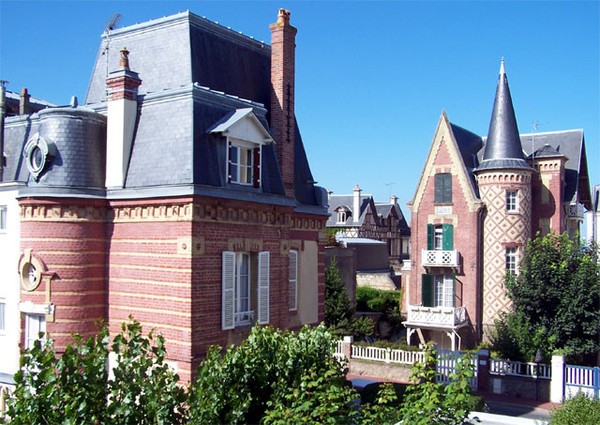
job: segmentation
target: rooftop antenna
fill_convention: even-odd
[[[109,71],[109,61],[110,39],[110,32],[115,29],[122,17],[121,13],[116,13],[107,21],[105,31],[107,42],[105,48],[101,54],[106,56],[106,70],[105,81],[108,77]],[[106,94],[108,97],[108,86],[106,89]]]
[[[532,163],[535,158],[535,154],[534,145],[535,134],[538,130],[538,126],[544,125],[547,123],[541,123],[537,120],[532,121],[532,132],[531,147],[531,151]]]
[[[388,199],[391,195],[390,187],[394,185],[395,184],[394,182],[390,182],[385,184],[388,192]]]

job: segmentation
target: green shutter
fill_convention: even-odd
[[[443,197],[444,199],[443,203],[452,203],[452,175],[447,173],[445,179],[444,177],[445,182],[444,189],[444,193]]]
[[[434,248],[434,228],[433,224],[428,224],[427,227],[427,249],[429,250],[433,250]]]
[[[442,248],[444,250],[453,250],[453,225],[449,224],[443,224],[442,227],[442,237],[443,235]]]
[[[426,307],[433,307],[433,276],[424,274],[422,277],[422,305]]]

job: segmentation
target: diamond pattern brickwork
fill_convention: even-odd
[[[510,301],[506,295],[504,281],[506,270],[505,258],[507,246],[517,246],[518,250],[517,254],[518,260],[522,257],[522,252],[531,233],[531,186],[529,173],[486,173],[478,177],[480,195],[487,208],[487,213],[484,223],[484,248],[483,299],[483,320],[484,328],[488,325],[492,325],[499,313],[508,309],[510,305]],[[506,190],[517,190],[518,211],[507,213],[506,208]]]

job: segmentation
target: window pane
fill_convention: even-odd
[[[5,304],[4,302],[0,302],[0,331],[5,331],[6,327],[5,326]]]
[[[7,208],[6,206],[0,206],[0,230],[6,230],[7,224],[6,222]]]

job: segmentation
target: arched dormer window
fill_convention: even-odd
[[[345,224],[348,219],[348,218],[352,216],[350,209],[344,206],[340,206],[335,210],[336,214],[336,223],[339,224]]]

